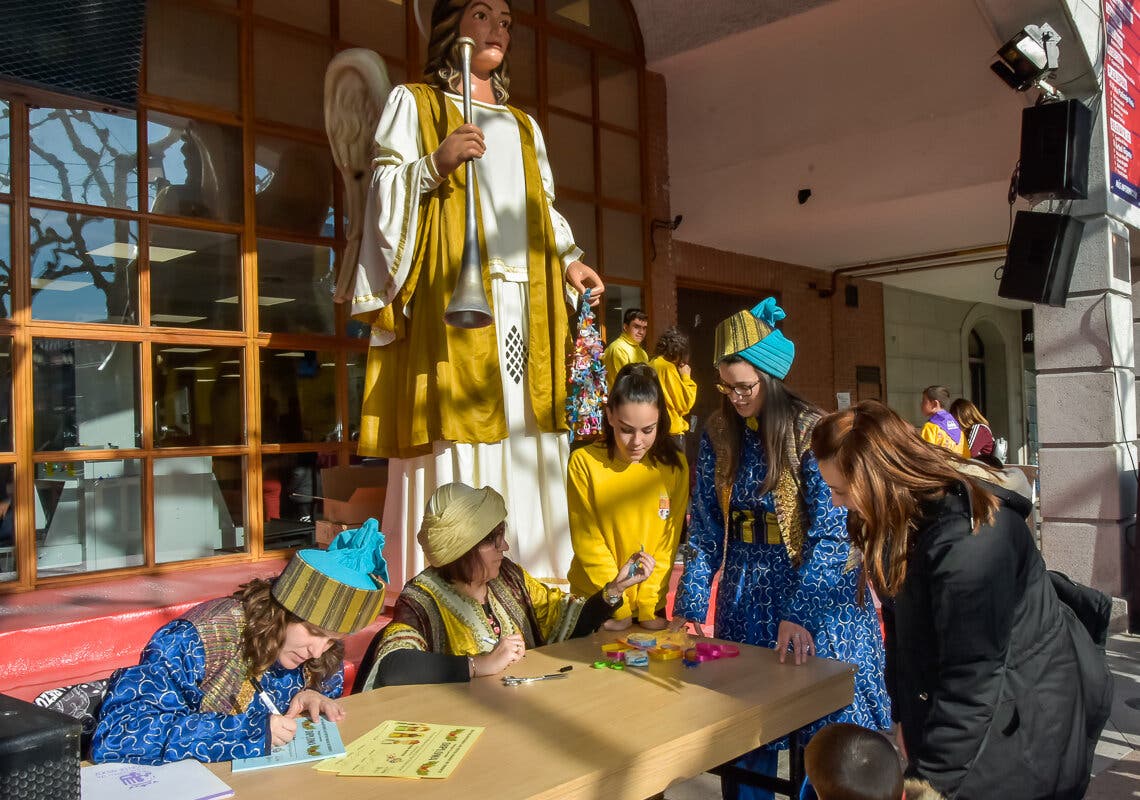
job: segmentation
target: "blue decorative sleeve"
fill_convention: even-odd
[[[807,627],[808,617],[823,607],[837,608],[850,602],[854,574],[844,574],[850,548],[847,527],[847,510],[833,505],[830,489],[822,478],[815,455],[809,451],[804,456],[801,473],[808,525],[804,542],[801,563],[786,591],[780,618]]]
[[[702,436],[696,467],[696,484],[690,508],[691,514],[688,542],[684,548],[684,570],[675,596],[673,615],[702,622],[707,618],[712,580],[723,560],[724,530],[724,517],[717,498],[715,479],[716,456],[707,433]]]
[[[159,629],[144,648],[139,664],[124,670],[113,680],[101,710],[93,742],[93,760],[97,762],[117,761],[153,764],[192,758],[205,763],[266,755],[268,748],[268,711],[253,706],[245,713],[230,715],[198,711],[203,698],[199,685],[205,675],[205,650],[196,629],[186,620],[176,620]],[[296,688],[284,698],[269,689],[276,699],[290,699]]]

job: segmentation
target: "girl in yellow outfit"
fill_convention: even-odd
[[[572,453],[568,465],[568,498],[571,538],[574,554],[568,576],[572,594],[590,596],[612,578],[615,570],[641,549],[653,556],[657,564],[646,581],[624,590],[624,601],[604,627],[615,631],[630,627],[635,616],[645,629],[663,629],[667,622],[656,614],[663,607],[689,495],[688,468],[670,433],[668,413],[656,372],[646,364],[629,364],[619,372],[607,402],[604,439]]]
[[[676,327],[671,327],[663,333],[656,343],[655,356],[649,363],[655,370],[661,384],[670,422],[670,434],[677,438],[679,446],[690,427],[688,417],[695,403],[698,388],[691,376],[691,367],[689,363],[690,350],[688,337]]]

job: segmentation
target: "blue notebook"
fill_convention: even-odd
[[[232,772],[240,772],[321,760],[346,753],[337,724],[322,717],[315,724],[305,716],[298,718],[296,735],[291,742],[279,748],[275,748],[266,756],[253,758],[235,759],[232,763]]]

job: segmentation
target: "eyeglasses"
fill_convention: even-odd
[[[751,398],[760,382],[759,380],[750,384],[742,384],[729,387],[720,383],[716,383],[716,389],[722,394],[727,395],[732,394],[741,399]]]
[[[506,533],[502,529],[489,534],[479,542],[479,546],[492,546],[496,548],[503,548],[506,544]]]

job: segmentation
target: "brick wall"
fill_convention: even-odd
[[[840,279],[833,295],[821,298],[820,293],[831,288],[831,272],[719,250],[674,239],[669,229],[658,229],[655,234],[657,258],[650,266],[651,339],[677,321],[677,293],[686,283],[708,289],[750,290],[755,299],[742,294],[740,308],[764,298],[766,293],[775,293],[788,315],[781,328],[796,345],[796,359],[787,381],[791,387],[827,410],[835,408],[837,392],[849,392],[856,399],[856,365],[878,366],[885,396],[886,366],[882,285],[871,281],[852,281],[858,288],[858,308],[845,306],[845,280]],[[654,219],[672,219],[669,190],[666,85],[662,75],[650,72],[646,76],[647,113],[646,168],[650,181],[649,203]]]

